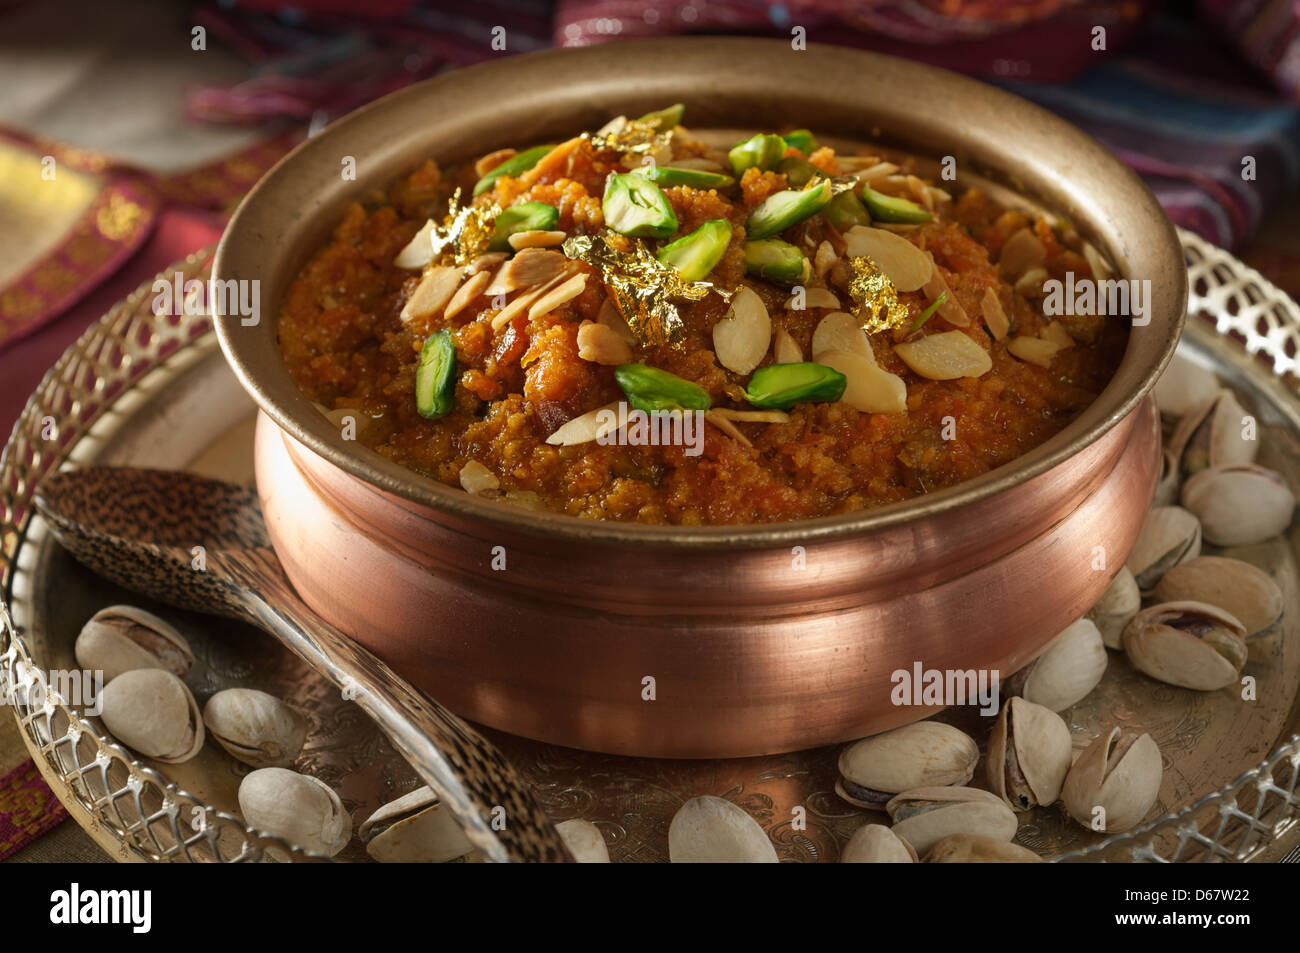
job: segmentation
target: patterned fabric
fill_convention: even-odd
[[[49,830],[67,817],[67,812],[43,780],[33,762],[29,760],[0,779],[0,860],[8,857],[30,841]]]

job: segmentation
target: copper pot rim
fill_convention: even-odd
[[[707,526],[653,525],[596,520],[481,499],[409,469],[353,442],[346,442],[292,381],[278,354],[260,351],[235,332],[241,316],[213,311],[221,350],[246,391],[281,429],[316,454],[376,490],[427,510],[431,519],[444,515],[478,524],[577,542],[700,550],[787,546],[864,534],[907,522],[928,520],[1014,488],[1061,465],[1135,411],[1173,355],[1185,317],[1187,278],[1177,234],[1155,197],[1138,176],[1089,135],[1021,97],[955,73],[893,56],[809,43],[809,77],[824,85],[827,66],[851,71],[861,81],[888,74],[911,89],[941,91],[935,98],[960,114],[960,103],[981,102],[1033,126],[1052,147],[1032,166],[1011,169],[1011,177],[1022,179],[1029,168],[1041,186],[1062,181],[1047,163],[1047,152],[1073,154],[1077,165],[1095,164],[1124,201],[1137,203],[1122,234],[1084,236],[1121,243],[1130,255],[1164,267],[1173,277],[1172,293],[1151,309],[1145,334],[1162,333],[1152,356],[1136,357],[1138,335],[1132,334],[1118,370],[1096,400],[1059,433],[1019,458],[976,478],[913,499],[846,514],[786,522]],[[707,50],[727,64],[755,62],[790,50],[786,41],[754,38],[682,37],[627,41],[584,48],[551,50],[468,67],[414,84],[349,113],[287,154],[255,185],[233,215],[217,248],[211,275],[219,281],[240,275],[229,266],[237,246],[269,242],[256,221],[255,210],[271,201],[308,158],[393,110],[442,95],[454,100],[463,87],[483,82],[560,72],[556,65],[596,72],[601,68],[636,69],[670,58],[676,65]],[[974,162],[1002,174],[1013,164],[1006,149],[990,145]],[[344,196],[315,213],[336,224]],[[1120,267],[1115,277],[1136,277],[1159,268],[1129,272]],[[270,324],[278,323],[278,301]],[[1043,196],[1049,210],[1054,195]]]

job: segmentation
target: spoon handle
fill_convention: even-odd
[[[377,723],[399,752],[434,791],[460,823],[468,840],[491,862],[543,861],[560,862],[572,860],[556,831],[532,797],[525,782],[495,746],[462,719],[426,696],[366,649],[314,613],[293,591],[272,555],[262,567],[232,560],[229,569],[244,588],[244,609],[250,621],[272,633],[313,668],[333,681]]]

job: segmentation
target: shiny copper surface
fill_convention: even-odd
[[[521,734],[594,750],[643,755],[726,756],[790,750],[882,730],[927,713],[889,703],[890,673],[910,667],[1015,670],[1089,606],[1109,577],[1095,568],[1099,546],[1111,571],[1123,561],[1151,497],[1158,452],[1153,413],[1140,403],[1171,353],[1183,319],[1186,278],[1175,233],[1147,188],[1097,143],[1036,107],[990,87],[917,64],[847,50],[815,48],[797,55],[775,40],[687,39],[548,53],[461,71],[397,94],[334,124],[283,161],[246,200],[224,236],[214,270],[220,279],[260,279],[263,321],[246,327],[237,315],[217,315],[222,348],[262,411],[257,458],[259,488],[277,550],[305,601],[462,715]],[[955,155],[962,180],[1009,185],[1024,203],[1064,214],[1128,276],[1151,280],[1151,321],[1135,330],[1116,377],[1096,402],[1052,440],[999,471],[909,503],[824,520],[742,527],[657,527],[593,522],[493,503],[423,478],[343,439],[294,386],[279,360],[273,316],[293,275],[338,220],[343,205],[430,155],[451,162],[509,143],[538,141],[674,101],[685,101],[691,127],[804,125],[846,138],[872,138],[932,156]],[[358,181],[340,180],[340,156],[358,157]],[[656,700],[642,700],[645,678],[654,678]],[[492,569],[494,547],[504,554],[505,570]]]

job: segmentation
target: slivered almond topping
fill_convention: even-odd
[[[830,350],[819,356],[817,361],[842,373],[846,378],[846,388],[839,401],[863,412],[872,413],[900,413],[906,411],[906,384],[900,377],[884,370],[862,354],[838,350]]]
[[[1008,343],[1008,351],[1020,360],[1046,368],[1050,366],[1052,360],[1061,349],[1057,343],[1039,338],[1021,335],[1011,339]]]
[[[492,252],[477,256],[466,268],[466,276],[473,276],[482,272],[487,272],[493,270],[509,256],[503,252]]]
[[[928,211],[933,212],[934,208],[934,200],[926,183],[917,176],[909,174],[906,178],[907,185],[915,200],[924,206]]]
[[[875,226],[884,230],[900,235],[906,235],[916,231],[921,228],[921,225],[912,223],[888,223],[882,222]]]
[[[419,269],[430,263],[433,258],[432,236],[436,225],[434,219],[429,219],[397,256],[394,261],[394,266],[405,269]]]
[[[951,325],[964,328],[970,326],[970,320],[964,308],[950,288],[937,265],[935,265],[930,280],[923,286],[922,291],[930,302],[937,301],[941,295],[947,292],[947,296],[937,310],[941,317]]]
[[[733,421],[744,422],[777,424],[790,422],[790,415],[784,411],[774,410],[741,410],[726,408],[712,408],[714,413]]]
[[[617,332],[606,325],[585,321],[580,324],[577,334],[578,353],[581,359],[602,365],[613,366],[633,362],[633,352],[629,344]]]
[[[1113,270],[1107,261],[1091,243],[1084,242],[1082,247],[1083,255],[1089,266],[1094,278],[1099,280],[1108,278],[1113,274]]]
[[[801,349],[791,336],[783,327],[775,331],[773,350],[775,363],[800,363],[803,359]]]
[[[705,419],[723,432],[748,448],[753,449],[753,444],[735,425],[730,419],[720,414],[718,408],[711,408],[705,412]]]
[[[950,380],[969,377],[980,377],[992,368],[992,361],[988,352],[963,331],[949,331],[894,345],[895,352],[917,375],[933,380]]]
[[[493,317],[491,323],[494,331],[499,331],[517,315],[534,303],[538,298],[560,282],[569,273],[565,270],[545,284],[521,295],[506,305],[498,314]]]
[[[999,258],[999,265],[1005,275],[1012,276],[1022,275],[1027,271],[1040,265],[1046,260],[1046,248],[1030,227],[1026,226],[1009,236],[1001,250]]]
[[[403,322],[426,318],[442,310],[452,298],[461,282],[462,268],[455,266],[439,266],[430,270],[422,279],[402,309],[400,317]]]
[[[486,154],[475,162],[474,167],[476,177],[480,179],[497,167],[517,154],[516,150],[511,148],[505,148]]]
[[[558,145],[540,159],[535,166],[521,175],[518,179],[525,188],[530,187],[548,176],[567,172],[570,160],[584,141],[583,136],[577,136]]]
[[[568,265],[568,260],[561,252],[540,248],[527,248],[520,251],[500,269],[486,293],[491,296],[541,284],[550,280],[560,273]]]
[[[874,352],[858,318],[846,312],[833,312],[823,317],[814,331],[811,343],[812,360],[821,363],[821,354],[831,351],[841,351],[858,354],[874,365],[875,361]]]
[[[952,195],[944,189],[933,186],[926,186],[929,192],[933,201],[937,204],[952,201]]]
[[[1075,342],[1068,330],[1058,321],[1052,321],[1039,332],[1040,338],[1058,345],[1062,349],[1067,349],[1073,347]]]
[[[532,247],[552,247],[562,244],[567,236],[564,231],[530,230],[511,234],[507,240],[511,247],[517,250]]]
[[[491,278],[491,274],[486,271],[482,271],[469,278],[455,293],[444,309],[444,317],[451,318],[460,312],[473,300],[483,292]]]
[[[893,163],[885,162],[878,162],[857,172],[856,176],[859,181],[868,183],[883,180],[897,172],[899,167]],[[844,159],[840,159],[842,164]]]
[[[877,156],[836,156],[837,161],[846,174],[866,170],[881,164],[881,159]]]
[[[981,302],[981,306],[984,322],[995,339],[1001,340],[1007,335],[1010,325],[996,290],[990,287],[986,291]]]
[[[459,477],[462,488],[469,493],[476,493],[487,490],[494,490],[499,488],[499,479],[485,465],[476,460],[469,460],[461,469]]]
[[[615,304],[612,298],[606,298],[603,303],[597,315],[596,322],[611,329],[630,347],[636,344],[638,341]]]
[[[580,271],[570,277],[557,287],[549,291],[530,306],[529,311],[529,318],[533,319],[552,311],[561,305],[577,297],[584,290],[587,279],[587,272]]]
[[[814,258],[814,270],[818,277],[824,279],[831,267],[838,261],[838,257],[833,247],[829,241],[822,241],[817,247]]]
[[[931,256],[905,238],[882,229],[863,226],[853,226],[844,233],[848,257],[868,256],[891,281],[897,290],[902,292],[919,290],[930,278],[934,267]]]
[[[571,419],[549,436],[546,441],[549,445],[568,446],[591,442],[606,434],[613,432],[618,428],[618,402],[612,402]]]
[[[1035,267],[1024,273],[1015,283],[1014,287],[1016,291],[1026,296],[1041,296],[1043,292],[1043,282],[1048,278],[1048,272],[1043,267]]]
[[[734,294],[726,317],[716,323],[713,329],[714,350],[720,364],[738,374],[747,374],[754,370],[767,353],[771,343],[772,331],[769,313],[758,294],[748,287],[743,287]]]
[[[821,308],[840,308],[840,300],[833,292],[826,288],[820,287],[805,288],[803,305],[804,309]],[[788,299],[785,306],[788,309],[793,309],[798,302],[798,296],[796,295]]]

